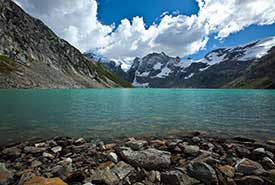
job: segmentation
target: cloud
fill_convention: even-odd
[[[16,0],[24,9],[32,15],[42,20],[61,37],[67,40],[72,44],[83,52],[89,50],[97,51],[100,54],[113,59],[127,59],[139,56],[143,56],[152,52],[165,52],[169,55],[174,56],[184,56],[193,54],[205,48],[210,34],[214,34],[219,39],[223,39],[227,37],[232,33],[240,31],[253,24],[260,25],[267,25],[275,23],[275,0],[197,0],[199,6],[199,10],[198,14],[189,16],[171,14],[166,12],[160,16],[160,23],[147,26],[146,27],[142,17],[135,17],[131,20],[123,19],[116,29],[113,25],[103,25],[97,18],[97,0]]]
[[[258,25],[269,25],[275,23],[275,0],[197,0],[199,7],[199,11],[198,16],[200,20],[209,24],[211,32],[217,33],[217,38],[224,38],[228,37],[232,33],[237,32],[253,24]]]

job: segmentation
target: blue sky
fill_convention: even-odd
[[[55,32],[59,36],[68,41],[82,52],[92,51],[97,53],[110,59],[125,60],[131,60],[136,57],[142,57],[153,52],[164,52],[170,56],[174,56],[200,58],[212,49],[243,44],[270,36],[275,36],[275,0],[168,0],[69,0],[14,0],[26,11],[33,16],[39,18]]]
[[[193,14],[197,14],[199,10],[198,3],[194,0],[123,0],[123,5],[120,0],[99,0],[98,7],[98,18],[102,23],[106,24],[110,24],[115,23],[116,26],[119,25],[121,20],[125,18],[131,20],[133,17],[138,16],[143,17],[146,25],[150,25],[154,23],[158,24],[160,20],[160,16],[165,12],[169,12],[171,14],[181,14],[189,16]],[[190,56],[193,58],[199,58],[203,57],[206,53],[216,48],[240,45],[241,44],[245,44],[249,42],[271,36],[275,36],[275,24],[266,26],[262,26],[252,25],[239,32],[231,34],[230,36],[224,39],[215,39],[215,34],[210,35],[210,38],[207,44],[205,49],[198,52],[192,55],[186,56],[185,58]]]

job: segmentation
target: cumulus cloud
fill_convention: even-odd
[[[275,23],[275,0],[197,0],[199,7],[199,12],[198,16],[200,20],[205,22],[209,24],[211,32],[217,33],[217,38],[224,38],[228,37],[232,33],[237,32],[253,24],[258,25],[269,25]]]
[[[227,37],[232,33],[237,32],[253,24],[260,25],[267,25],[275,23],[275,0],[197,0],[199,6],[199,10],[198,14],[189,16],[174,14],[170,15],[166,12],[162,15],[159,23],[146,26],[142,17],[135,17],[131,20],[123,19],[116,29],[113,25],[103,25],[97,18],[97,0],[16,0],[24,9],[32,15],[41,19],[60,36],[67,40],[72,44],[83,52],[89,50],[95,50],[106,57],[114,59],[127,59],[139,56],[143,56],[152,52],[165,52],[169,55],[174,56],[184,56],[195,53],[205,47],[208,41],[209,34],[216,34],[217,38],[222,39]]]

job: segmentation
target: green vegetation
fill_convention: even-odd
[[[103,79],[106,83],[107,81],[106,77],[107,78],[118,84],[119,84],[123,87],[127,87],[129,88],[133,87],[131,83],[124,80],[111,72],[105,68],[102,64],[98,63],[97,63],[93,64],[93,65],[97,72],[99,76],[99,78]]]

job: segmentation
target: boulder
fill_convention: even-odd
[[[188,175],[199,180],[204,183],[208,185],[218,185],[218,179],[215,171],[211,166],[204,162],[199,162],[199,161],[197,162],[191,162],[188,166]]]
[[[66,183],[59,178],[50,178],[48,179],[43,177],[37,176],[34,177],[24,183],[24,185],[67,185],[67,183]]]
[[[258,172],[263,171],[263,167],[259,163],[246,158],[245,158],[241,160],[236,163],[235,168],[237,172],[243,173],[247,175],[249,175],[254,174]]]
[[[169,167],[171,163],[171,154],[168,152],[155,149],[151,148],[141,151],[133,151],[132,149],[125,147],[123,147],[119,149],[119,153],[122,159],[123,159],[133,166],[143,168],[147,170],[161,170]]]
[[[0,163],[0,184],[3,185],[9,184],[10,181],[13,177],[13,173],[9,170],[7,169],[4,163]]]

